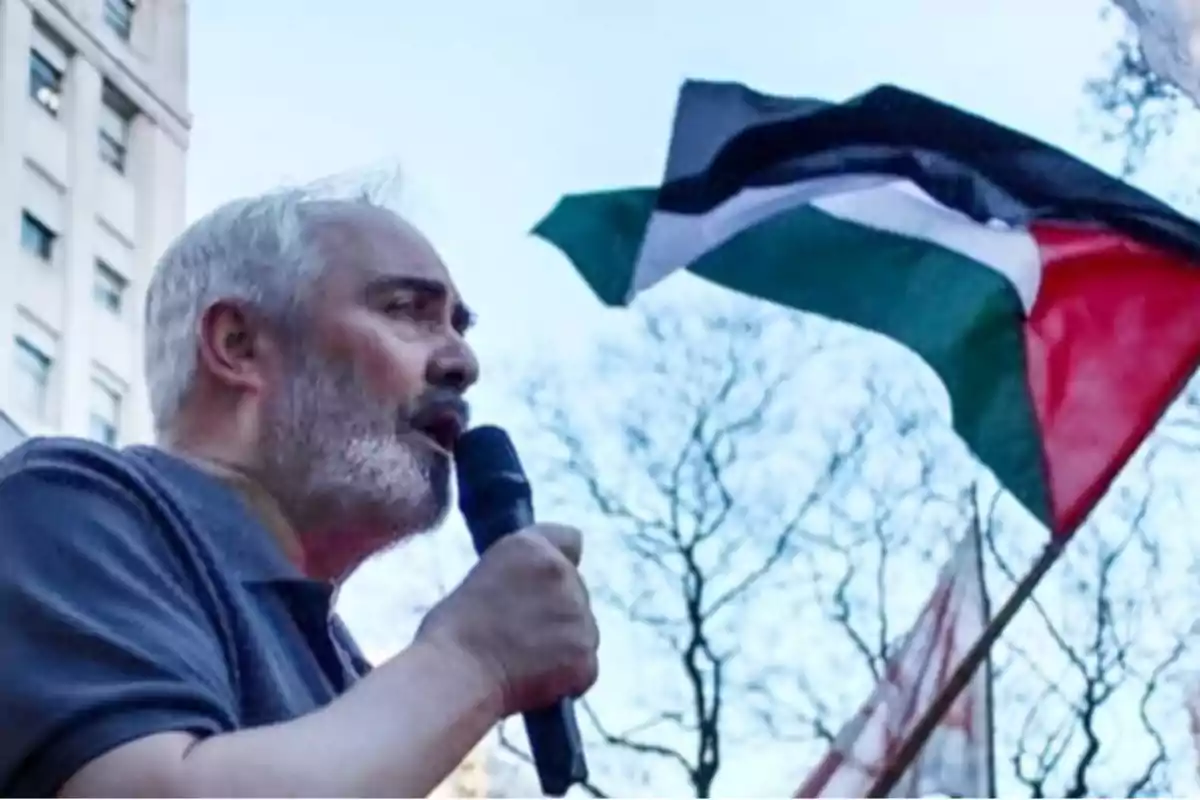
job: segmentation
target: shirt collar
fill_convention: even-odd
[[[214,527],[207,532],[228,568],[246,583],[279,583],[308,584],[311,591],[323,586],[326,594],[332,594],[332,588],[323,582],[309,579],[286,554],[281,543],[284,536],[290,536],[292,529],[278,505],[266,492],[232,470],[207,462],[187,458],[152,447],[137,446],[128,449],[149,462],[177,491],[176,500],[190,506]]]

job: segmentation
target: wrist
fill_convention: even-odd
[[[468,697],[491,719],[493,724],[501,722],[507,715],[504,682],[496,665],[456,642],[436,637],[417,637],[409,651],[429,662],[431,670],[442,680],[454,683],[460,689],[462,697]]]

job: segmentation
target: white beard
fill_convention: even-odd
[[[445,518],[449,503],[449,466],[447,457],[427,446],[406,424],[405,411],[388,407],[369,395],[353,370],[323,361],[307,350],[296,357],[290,380],[268,411],[262,442],[269,480],[288,505],[303,509],[302,517],[317,514],[330,528],[360,524],[366,518],[389,526],[396,539],[433,528]]]

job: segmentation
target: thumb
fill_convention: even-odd
[[[579,566],[581,558],[583,544],[581,532],[577,529],[569,526],[550,523],[538,524],[531,532],[535,533],[545,539],[575,566]]]

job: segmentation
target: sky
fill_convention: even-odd
[[[712,0],[616,0],[604,3],[561,0],[390,2],[383,0],[204,0],[192,3],[191,107],[194,118],[189,160],[188,209],[193,217],[234,196],[370,164],[388,163],[402,170],[401,206],[433,239],[481,316],[478,339],[486,355],[495,347],[519,352],[548,327],[559,338],[587,337],[590,324],[604,315],[554,250],[526,233],[563,192],[655,182],[661,174],[676,90],[685,78],[737,79],[764,91],[839,99],[888,81],[954,102],[1076,150],[1081,145],[1081,84],[1096,72],[1112,29],[1097,22],[1097,0],[904,0],[854,0],[832,4],[801,0],[758,0],[737,4]]]
[[[609,0],[407,1],[367,0],[191,0],[190,102],[193,119],[188,176],[189,219],[235,197],[375,164],[401,171],[396,206],[421,227],[439,249],[480,320],[473,342],[481,354],[484,378],[476,395],[477,418],[503,422],[513,411],[508,393],[521,365],[552,341],[558,349],[587,348],[598,336],[625,324],[625,312],[600,308],[558,253],[527,233],[563,193],[657,182],[663,165],[676,90],[688,78],[735,80],[767,92],[841,99],[889,82],[968,108],[1106,165],[1111,158],[1090,130],[1082,84],[1099,73],[1116,27],[1098,20],[1099,0],[743,0]],[[462,527],[452,524],[425,547],[391,553],[370,565],[343,593],[343,611],[368,652],[378,659],[402,646],[413,626],[411,583],[446,558],[450,575],[469,562]]]

